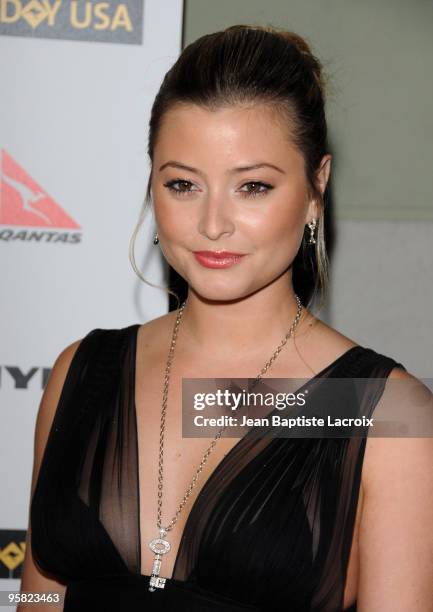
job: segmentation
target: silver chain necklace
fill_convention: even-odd
[[[209,456],[226,427],[220,429],[206,451],[174,516],[166,527],[162,527],[161,521],[162,511],[163,481],[163,460],[165,421],[171,367],[180,323],[186,304],[186,299],[178,312],[172,335],[171,344],[167,361],[164,382],[160,429],[160,436],[157,505],[157,525],[159,532],[159,536],[149,542],[149,547],[155,555],[149,585],[149,591],[153,592],[158,588],[164,588],[167,579],[159,576],[162,556],[170,551],[171,547],[169,542],[165,538],[166,534],[173,528],[195,485],[198,477]],[[299,297],[295,294],[297,305],[297,312],[291,327],[270,359],[252,383],[252,388],[256,385],[277,357],[288,340],[292,335],[299,322],[302,311],[302,305]]]

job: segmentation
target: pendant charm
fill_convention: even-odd
[[[155,554],[149,585],[149,591],[153,592],[158,588],[164,588],[165,586],[166,579],[159,576],[161,565],[161,555],[165,554],[170,551],[171,546],[168,541],[163,539],[167,532],[164,528],[160,528],[160,537],[154,539],[149,542],[149,547]]]

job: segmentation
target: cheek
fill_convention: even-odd
[[[303,236],[304,228],[305,211],[302,199],[297,201],[288,198],[278,205],[270,207],[257,227],[258,242],[264,246],[269,246],[269,248],[274,248],[278,245],[284,246],[289,249],[297,249]]]
[[[169,241],[177,242],[182,235],[186,232],[190,224],[190,218],[186,211],[186,203],[179,199],[179,202],[164,191],[159,190],[154,193],[153,199],[154,205],[154,216],[161,235]]]
[[[185,247],[189,242],[188,238],[191,234],[191,216],[185,213],[185,203],[174,199],[163,188],[153,191],[153,211],[160,238],[159,248],[168,264],[182,276],[186,262],[187,255],[185,252]]]

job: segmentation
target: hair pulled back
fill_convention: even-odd
[[[271,27],[236,25],[221,31],[201,37],[185,48],[176,62],[166,74],[152,107],[149,127],[148,154],[152,163],[160,126],[165,114],[177,104],[195,104],[211,110],[221,107],[240,104],[263,103],[272,105],[281,112],[286,121],[291,140],[303,155],[306,180],[310,197],[315,198],[319,205],[320,213],[315,249],[306,245],[307,227],[303,237],[302,246],[293,263],[293,284],[301,283],[310,272],[312,280],[309,287],[295,288],[304,303],[309,304],[320,292],[322,305],[325,299],[328,283],[328,263],[324,239],[324,218],[325,202],[316,183],[316,174],[322,158],[328,151],[324,95],[325,85],[320,62],[313,54],[307,42],[296,33]],[[147,191],[146,204],[151,202],[151,180],[150,176]],[[136,232],[144,218],[142,213]],[[141,276],[133,262],[134,270]]]

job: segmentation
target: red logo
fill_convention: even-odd
[[[35,182],[25,170],[18,165],[15,161],[5,150],[1,150],[0,179],[0,224],[6,225],[68,228],[79,229],[80,227],[55,201],[46,191]]]

